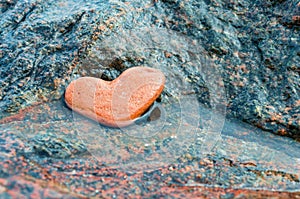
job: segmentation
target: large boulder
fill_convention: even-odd
[[[0,4],[0,109],[0,198],[40,197],[73,198],[100,197],[155,197],[168,195],[175,198],[205,197],[212,198],[278,197],[289,198],[299,197],[299,142],[285,137],[276,136],[240,122],[225,120],[222,114],[227,114],[278,134],[299,138],[299,19],[299,9],[295,0],[239,1],[204,0],[196,1],[163,0],[145,1],[78,1],[2,0]],[[124,129],[108,128],[75,114],[60,101],[68,84],[79,77],[88,76],[110,80],[117,78],[127,68],[141,65],[160,69],[166,75],[166,86],[161,97],[150,110],[137,124]]]
[[[60,2],[56,1],[6,1],[0,3],[1,12],[0,33],[1,40],[0,47],[0,96],[1,118],[33,103],[58,99],[62,96],[66,85],[74,78],[88,75],[109,80],[116,78],[126,68],[143,64],[153,67],[158,67],[168,75],[176,74],[190,83],[200,102],[212,107],[210,98],[213,94],[208,85],[209,77],[194,67],[198,63],[207,70],[213,66],[223,80],[226,93],[226,98],[227,114],[277,134],[289,136],[298,139],[300,130],[299,65],[300,61],[299,48],[299,7],[296,0],[271,1],[251,1],[247,0],[235,1],[212,0],[194,1],[165,0],[159,1],[132,1],[128,2],[114,1],[107,2],[95,1],[88,3],[81,1]],[[189,64],[190,56],[189,51],[200,54]],[[212,63],[197,61],[201,54]],[[171,38],[179,43],[170,43]],[[127,44],[123,49],[119,44]]]

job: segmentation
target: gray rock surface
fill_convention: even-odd
[[[0,2],[0,105],[2,118],[34,103],[59,99],[62,95],[66,86],[71,80],[80,76],[90,75],[110,80],[115,78],[126,68],[138,65],[147,65],[160,68],[169,76],[176,76],[189,82],[192,87],[191,92],[196,93],[199,101],[213,108],[214,103],[211,99],[215,91],[210,89],[209,81],[213,76],[200,70],[212,71],[223,79],[227,102],[220,100],[227,108],[227,114],[277,134],[284,135],[299,139],[300,135],[300,81],[299,74],[300,68],[299,23],[292,17],[300,15],[299,6],[297,0],[265,1],[236,0],[230,1],[221,0],[181,1],[177,0],[145,1],[141,2],[105,1],[41,1],[8,0]],[[164,95],[177,89],[170,84]],[[206,60],[201,60],[201,54]],[[196,65],[202,65],[201,70]],[[217,77],[215,83],[221,79]]]

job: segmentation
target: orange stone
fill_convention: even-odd
[[[115,127],[123,127],[132,124],[136,118],[142,115],[160,95],[164,87],[165,81],[165,75],[159,70],[146,67],[133,67],[123,72],[119,77],[112,81],[104,81],[104,80],[92,77],[82,77],[71,82],[67,88],[65,94],[65,102],[71,109],[104,125]]]

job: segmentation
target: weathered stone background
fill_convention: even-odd
[[[152,147],[133,145],[129,143],[125,144],[123,149],[119,138],[125,135],[115,129],[102,127],[81,116],[78,122],[80,126],[76,128],[71,111],[62,105],[61,100],[31,107],[12,117],[4,123],[0,122],[0,198],[114,198],[118,197],[123,198],[190,198],[194,197],[205,198],[299,198],[300,177],[300,146],[298,142],[287,137],[277,136],[240,122],[226,121],[222,133],[222,139],[207,155],[197,156],[191,151],[187,153],[180,147],[181,156],[168,163],[164,160],[168,155]],[[163,164],[158,167],[149,160],[145,162],[141,161],[144,156],[149,157],[154,156]],[[107,154],[103,156],[91,155],[94,147],[99,151],[111,150],[111,154]],[[133,159],[139,154],[140,158],[131,169],[124,163]],[[80,137],[84,137],[91,132],[95,133],[88,142],[83,143]],[[172,141],[167,137],[162,138],[163,145],[156,145],[162,148]],[[99,137],[103,136],[104,131],[108,135],[102,145]],[[114,139],[115,146],[109,146]],[[113,158],[115,152],[118,158]]]
[[[300,68],[299,21],[294,17],[300,15],[299,6],[296,0],[266,1],[233,0],[229,1],[216,0],[188,1],[166,0],[137,2],[139,1],[98,1],[88,2],[83,0],[77,1],[41,1],[5,0],[0,2],[1,15],[0,26],[0,96],[1,118],[33,103],[58,99],[62,96],[65,86],[74,78],[74,74],[101,76],[106,79],[115,78],[124,68],[146,63],[148,56],[141,60],[134,56],[106,58],[105,62],[95,66],[87,66],[82,64],[84,59],[89,56],[89,51],[95,43],[99,46],[106,38],[119,32],[137,28],[145,30],[158,27],[177,32],[197,41],[218,67],[223,78],[226,90],[228,103],[228,115],[236,117],[277,134],[299,138],[300,126],[300,98],[299,93],[300,83],[299,72]],[[185,75],[190,78],[194,87],[199,94],[199,101],[206,102],[202,99],[204,90],[199,89],[199,84],[192,78],[194,70],[187,70]],[[166,56],[161,61],[166,64],[174,62]],[[180,63],[171,70],[182,71]],[[163,63],[162,68],[166,69]]]
[[[75,78],[88,75],[110,80],[115,78],[126,68],[139,65],[146,65],[160,68],[169,77],[175,74],[179,78],[191,83],[192,91],[185,92],[197,94],[199,102],[211,107],[210,97],[214,95],[209,89],[207,80],[211,78],[211,74],[198,72],[197,59],[189,60],[195,52],[210,60],[198,62],[207,71],[218,71],[223,80],[227,99],[227,116],[240,119],[276,134],[284,135],[299,139],[300,125],[300,114],[299,77],[300,67],[299,26],[300,4],[295,0],[273,0],[261,1],[239,0],[189,0],[119,1],[52,0],[46,1],[36,0],[0,0],[0,181],[0,198],[40,198],[133,197],[161,197],[188,198],[192,197],[221,198],[288,198],[299,197],[300,170],[299,165],[299,142],[283,137],[276,136],[243,124],[226,122],[222,131],[222,142],[218,142],[213,150],[204,156],[195,156],[191,153],[182,154],[173,164],[166,164],[161,168],[136,172],[122,168],[122,164],[117,161],[115,169],[95,160],[90,152],[93,147],[102,147],[92,143],[88,146],[82,143],[78,136],[81,130],[92,131],[102,130],[118,136],[110,138],[120,137],[116,129],[106,129],[83,118],[79,120],[80,128],[74,127],[73,113],[59,102],[68,83]],[[154,155],[156,151],[145,147],[137,148],[133,147],[123,153],[121,161],[126,161],[141,152]],[[181,88],[167,87],[162,96],[162,103],[173,90],[179,94]],[[169,44],[174,37],[177,43]],[[165,156],[157,155],[162,161]]]

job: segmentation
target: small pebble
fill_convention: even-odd
[[[65,102],[71,109],[104,125],[112,127],[123,127],[132,124],[134,119],[142,115],[160,95],[164,87],[165,81],[165,75],[159,70],[146,67],[133,67],[123,72],[119,77],[112,81],[104,81],[104,80],[92,77],[82,77],[70,83],[67,88],[65,94]]]

